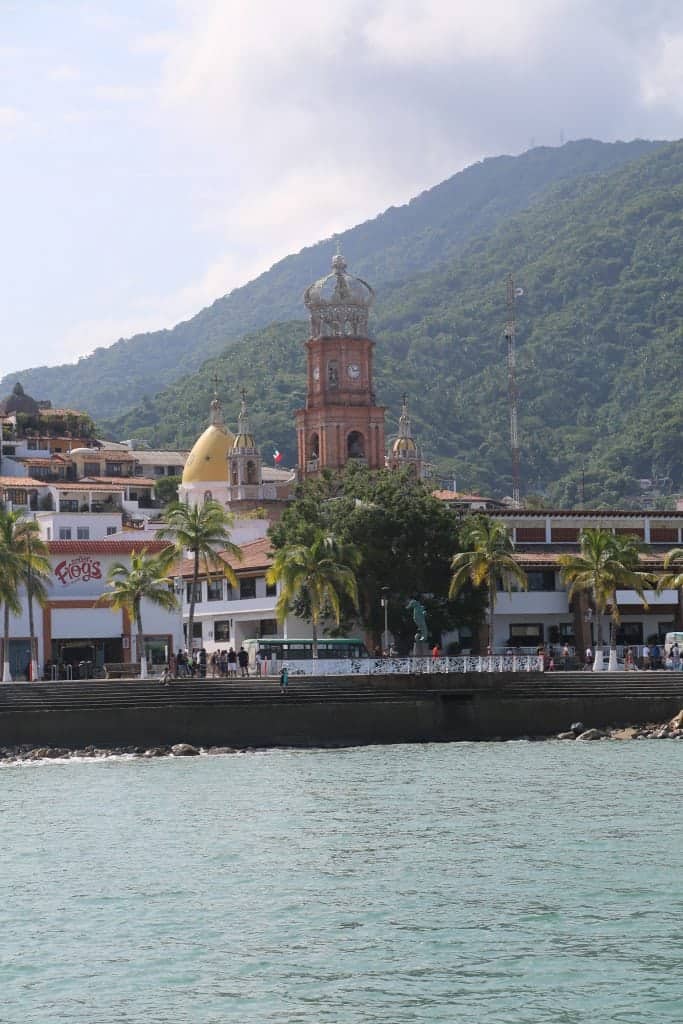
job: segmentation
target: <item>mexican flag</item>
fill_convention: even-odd
[[[281,462],[282,458],[282,454],[279,450],[275,449],[273,453],[273,460],[276,464]]]

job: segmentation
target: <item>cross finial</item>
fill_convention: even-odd
[[[246,403],[246,388],[242,387],[240,392],[242,403]]]
[[[213,385],[214,394],[217,398],[218,392],[218,388],[221,383],[221,379],[218,376],[217,372],[215,370],[213,377],[211,378],[211,382]]]

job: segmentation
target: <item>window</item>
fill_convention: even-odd
[[[46,538],[49,542],[52,538],[52,532],[51,527],[47,527],[46,532]]]
[[[210,601],[223,600],[223,581],[221,578],[216,580],[209,580],[207,584],[207,600]]]
[[[77,527],[76,534],[77,540],[90,540],[90,527]]]
[[[555,591],[555,573],[551,570],[538,571],[532,570],[527,573],[528,591]]]
[[[240,580],[240,599],[243,600],[256,598],[256,580],[253,576],[252,578],[245,578]]]
[[[259,625],[259,633],[260,637],[273,636],[277,636],[277,621],[274,619],[267,619],[265,620],[260,620]]]
[[[198,602],[202,601],[202,586],[200,581],[195,584],[191,582],[186,584],[186,599],[189,604],[193,601]]]
[[[72,540],[72,531],[70,527],[59,527],[59,540]]]
[[[98,462],[84,462],[84,476],[99,476],[100,471],[100,467]]]
[[[521,624],[511,624],[509,638],[507,645],[514,647],[535,647],[543,644],[544,637],[543,630],[543,625],[539,623],[528,624],[524,623]]]
[[[230,641],[230,625],[229,620],[216,620],[214,623],[214,642],[226,642]]]
[[[266,587],[265,591],[267,597],[273,597],[277,595],[277,583],[270,583],[266,582]]]

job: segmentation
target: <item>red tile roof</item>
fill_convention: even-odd
[[[144,550],[151,554],[158,553],[170,547],[169,542],[156,540],[132,540],[126,539],[120,540],[109,539],[105,540],[56,540],[47,542],[50,554],[96,555],[123,555]]]
[[[99,476],[95,477],[89,476],[83,476],[80,482],[87,482],[98,483],[96,482],[121,484],[125,486],[144,486],[151,487],[158,483],[156,479],[139,476],[123,476],[113,477]]]
[[[243,558],[239,560],[231,556],[225,557],[228,564],[239,574],[261,570],[265,571],[271,566],[272,558],[268,556],[271,549],[271,542],[269,538],[261,538],[245,544],[241,548]],[[194,572],[194,566],[193,559],[185,559],[175,567],[174,574],[192,577]],[[221,566],[215,566],[215,572],[221,572]]]
[[[7,488],[27,488],[46,487],[47,485],[44,481],[40,481],[29,477],[0,476],[0,487]]]

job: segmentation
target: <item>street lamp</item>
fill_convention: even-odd
[[[381,606],[384,612],[384,628],[382,644],[383,652],[388,653],[389,649],[388,613],[390,587],[385,586],[381,588]]]

